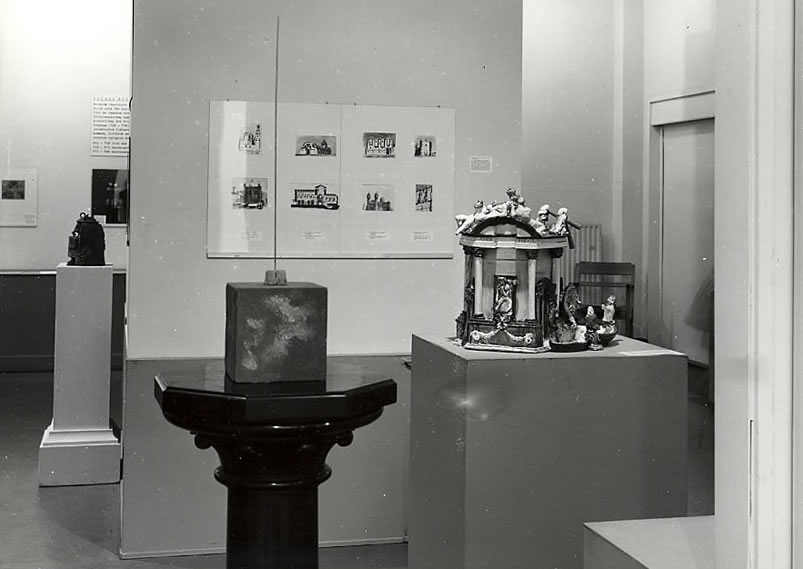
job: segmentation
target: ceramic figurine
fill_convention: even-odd
[[[509,277],[496,275],[495,280],[496,280],[495,291],[495,297],[493,311],[493,321],[505,324],[514,318],[513,308],[515,289],[517,283],[517,279]]]
[[[579,325],[577,321],[577,313],[581,302],[576,288],[571,284],[566,287],[562,297],[553,308],[550,321],[551,325],[551,332],[549,338],[550,349],[554,351],[565,352],[582,351],[588,348],[585,325]]]
[[[602,304],[603,316],[602,322],[603,326],[608,325],[614,325],[615,304],[616,298],[612,295],[606,299],[605,303]]]
[[[535,229],[539,235],[544,236],[549,235],[549,230],[547,224],[549,220],[550,207],[549,204],[544,204],[539,210],[535,219],[532,224]]]
[[[568,228],[567,224],[568,218],[568,209],[562,206],[558,211],[557,220],[551,229],[551,233],[558,235],[568,235]]]
[[[599,325],[597,321],[597,317],[593,307],[588,305],[585,318],[585,340],[588,345],[588,349],[596,351],[601,350],[603,347],[599,337]]]
[[[512,217],[516,219],[525,223],[529,223],[531,220],[531,209],[525,205],[525,200],[522,196],[518,196],[516,201],[516,205],[512,213]]]
[[[483,210],[484,204],[482,200],[478,200],[474,206],[474,213],[466,215],[460,214],[455,217],[458,227],[455,233],[457,235],[462,233],[474,223],[478,214]]]
[[[602,305],[603,316],[599,331],[599,338],[603,346],[607,345],[617,335],[617,328],[614,320],[616,296],[609,296]]]

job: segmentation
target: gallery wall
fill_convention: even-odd
[[[560,202],[570,208],[573,218],[584,223],[602,223],[604,232],[603,260],[621,260],[636,263],[638,278],[635,321],[637,337],[646,331],[647,276],[644,257],[647,222],[645,215],[647,181],[650,175],[646,146],[649,142],[649,101],[714,88],[714,3],[628,0],[591,1],[566,3],[549,0],[523,0],[522,152],[523,156],[522,180],[528,199],[537,202]]]
[[[644,45],[645,39],[644,20],[644,3],[640,0],[620,0],[620,41],[619,48],[621,73],[618,92],[621,99],[621,154],[619,158],[620,177],[615,177],[620,193],[620,200],[614,200],[614,226],[620,227],[618,248],[621,254],[612,259],[636,263],[637,277],[641,274],[644,225],[643,221],[644,135],[645,124],[644,91]],[[635,323],[637,337],[644,337],[640,332],[641,315],[640,305],[636,303]],[[613,165],[616,172],[617,161]]]
[[[535,204],[549,203],[553,208],[564,206],[569,208],[571,217],[581,223],[600,223],[603,228],[603,254],[610,259],[617,228],[612,227],[614,111],[614,1],[582,0],[576,3],[551,0],[524,0],[523,6],[522,139],[522,183],[527,200]]]
[[[223,354],[224,288],[226,281],[260,281],[273,262],[259,259],[207,259],[205,249],[209,100],[273,101],[276,15],[280,16],[278,98],[280,102],[449,107],[456,109],[455,210],[469,212],[477,199],[502,199],[507,186],[520,187],[521,53],[521,2],[453,1],[434,3],[419,0],[403,3],[356,1],[335,6],[310,0],[282,4],[253,0],[232,3],[220,1],[167,2],[136,0],[134,18],[132,132],[132,214],[128,311],[128,357],[219,356]],[[279,260],[291,281],[314,281],[329,287],[329,352],[334,353],[408,353],[412,331],[450,334],[461,302],[463,258],[455,242],[454,259],[320,260]],[[492,174],[468,173],[469,156],[493,156]]]
[[[712,204],[713,186],[695,177],[673,189],[668,198],[663,195],[663,184],[668,175],[677,180],[675,172],[696,171],[702,164],[683,161],[678,163],[668,162],[663,150],[660,127],[654,127],[653,112],[661,105],[675,105],[679,112],[669,122],[697,116],[682,110],[692,108],[688,96],[712,91],[716,88],[715,69],[715,3],[711,0],[696,2],[663,0],[644,4],[644,192],[642,268],[640,288],[647,292],[639,309],[644,316],[642,334],[652,342],[690,352],[694,360],[706,362],[710,336],[690,328],[674,328],[675,318],[694,319],[693,315],[681,315],[687,300],[675,303],[672,299],[706,294],[703,287],[711,283],[707,276],[714,267],[704,265],[710,254],[701,249],[701,264],[670,267],[664,264],[672,255],[665,245],[676,250],[684,249],[677,240],[663,241],[672,238],[664,226],[664,220],[692,219],[698,213],[685,210],[692,201],[690,197],[682,198],[685,192],[706,192],[709,198],[697,197],[698,204]],[[663,271],[672,271],[672,279],[662,278]],[[680,239],[688,239],[693,232],[689,232]],[[671,310],[673,314],[664,314],[663,310]],[[707,227],[698,223],[694,227]],[[709,94],[710,101],[716,96]]]
[[[91,101],[93,96],[128,97],[130,81],[131,0],[80,0],[69,2],[28,0],[0,2],[0,171],[5,172],[10,168],[36,168],[38,177],[38,224],[34,227],[0,227],[0,270],[48,270],[67,260],[67,238],[79,213],[91,207],[91,169],[126,169],[126,157],[91,157],[90,152]],[[106,232],[107,247],[106,260],[117,268],[126,267],[125,227],[107,227]]]
[[[647,101],[711,89],[715,88],[715,2],[711,0],[700,1],[688,0],[681,2],[670,0],[644,2],[644,29],[645,97]]]

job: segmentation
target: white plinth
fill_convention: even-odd
[[[109,483],[120,481],[120,443],[109,427],[110,363],[111,341],[112,281],[112,265],[93,267],[69,266],[62,262],[57,268],[53,416],[53,421],[45,431],[40,445],[39,464],[39,483],[44,486]]]

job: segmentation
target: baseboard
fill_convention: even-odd
[[[225,554],[225,547],[210,548],[198,549],[167,550],[140,552],[119,552],[119,557],[124,560],[165,557],[176,557],[202,555]],[[344,547],[349,546],[382,545],[400,544],[408,542],[405,536],[397,538],[385,538],[356,540],[334,541],[323,541],[319,543],[319,547]]]
[[[53,371],[54,367],[54,357],[51,353],[50,355],[10,355],[0,356],[0,372],[24,372],[47,371]]]
[[[0,373],[5,372],[48,372],[54,370],[54,355],[38,354],[40,355],[0,355]],[[124,358],[122,353],[117,354],[111,353],[111,370],[118,371],[123,369]]]
[[[208,555],[221,554],[225,553],[225,547],[218,547],[216,548],[190,549],[172,550],[159,550],[140,552],[127,552],[119,551],[118,556],[123,560],[152,558],[171,557],[177,557],[203,555]]]

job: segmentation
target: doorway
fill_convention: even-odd
[[[691,362],[707,369],[713,362],[714,244],[714,119],[707,119],[672,124],[661,127],[662,151],[662,244],[660,275],[661,281],[661,338],[664,346],[687,354]]]

